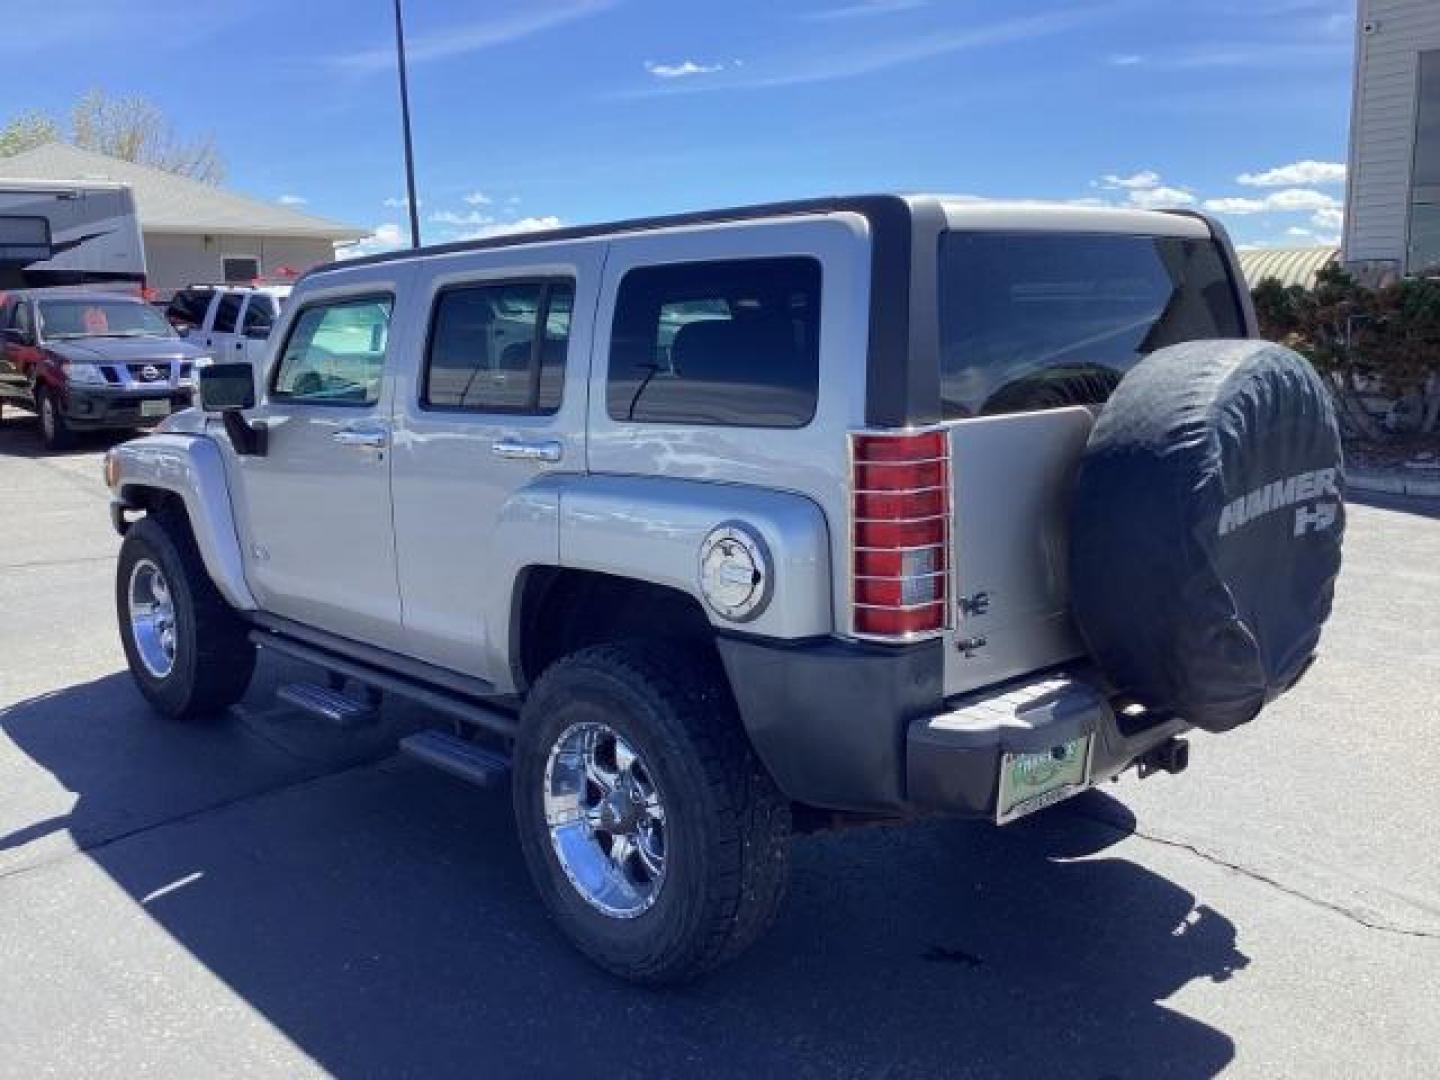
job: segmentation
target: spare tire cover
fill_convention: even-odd
[[[1103,409],[1091,433],[1078,473],[1070,554],[1071,598],[1076,625],[1093,656],[1115,688],[1146,706],[1216,732],[1251,720],[1267,701],[1289,688],[1307,668],[1332,603],[1344,525],[1342,460],[1338,426],[1327,387],[1309,363],[1290,350],[1265,341],[1192,341],[1153,352],[1126,375]]]

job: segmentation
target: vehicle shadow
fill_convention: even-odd
[[[1372,508],[1407,513],[1426,518],[1440,519],[1440,499],[1417,496],[1395,495],[1349,490],[1346,494],[1346,503],[1357,504]]]
[[[653,991],[621,984],[583,961],[551,928],[526,879],[504,790],[477,790],[385,753],[391,722],[338,755],[335,731],[290,745],[253,712],[210,728],[181,728],[151,720],[123,674],[0,709],[0,731],[76,797],[65,816],[0,824],[0,863],[63,833],[184,948],[322,1068],[339,1075],[631,1076],[1213,1076],[1235,1055],[1228,1035],[1166,1007],[1164,1000],[1194,979],[1226,980],[1245,966],[1232,922],[1176,884],[1126,859],[1103,854],[1134,826],[1123,806],[1101,795],[1003,830],[936,820],[904,829],[868,829],[797,839],[792,894],[777,929],[737,963],[690,987]]]
[[[99,452],[144,433],[138,429],[109,429],[75,432],[73,445],[62,451],[48,451],[42,443],[38,417],[33,413],[6,401],[0,414],[0,456],[35,458],[61,458]]]

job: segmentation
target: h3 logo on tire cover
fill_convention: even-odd
[[[1318,532],[1333,526],[1337,517],[1339,493],[1336,481],[1338,473],[1336,468],[1326,468],[1302,473],[1266,484],[1230,502],[1224,507],[1219,519],[1218,534],[1222,537],[1262,517],[1299,503],[1314,503],[1313,507],[1296,506],[1293,536],[1299,537],[1310,531]],[[1328,495],[1334,501],[1325,501]]]

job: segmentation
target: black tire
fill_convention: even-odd
[[[254,670],[257,652],[248,637],[246,624],[218,593],[205,568],[186,521],[174,514],[159,518],[149,514],[129,526],[122,544],[117,568],[116,601],[120,635],[131,672],[142,694],[160,714],[174,721],[196,721],[214,718],[243,696]],[[173,603],[175,644],[173,666],[162,676],[147,669],[134,636],[130,615],[130,582],[136,566],[144,559],[157,566],[163,574]]]
[[[557,925],[583,953],[609,972],[635,982],[657,984],[687,981],[733,958],[759,938],[776,919],[789,879],[790,808],[748,745],[717,662],[660,643],[629,643],[588,648],[558,661],[541,677],[524,706],[515,750],[513,796],[521,847],[536,886]],[[545,774],[551,747],[572,723],[603,722],[635,747],[665,802],[665,877],[651,908],[631,918],[613,917],[592,906],[570,882],[552,847],[544,812]]]
[[[42,441],[46,449],[53,452],[59,452],[69,449],[74,443],[74,436],[54,395],[44,387],[36,387],[35,400]]]

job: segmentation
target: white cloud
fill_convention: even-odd
[[[1161,185],[1150,188],[1131,190],[1129,194],[1129,203],[1135,207],[1151,209],[1190,205],[1196,203],[1196,198],[1191,192],[1178,188]]]
[[[813,21],[835,21],[897,13],[918,9],[927,5],[930,0],[859,0],[857,2],[805,13],[800,18]]]
[[[463,196],[462,201],[468,205],[475,206],[488,205],[492,203],[491,197],[482,192],[477,190]]]
[[[1238,215],[1245,215],[1261,213],[1267,210],[1266,200],[1243,197],[1223,197],[1204,200],[1203,206],[1205,210],[1221,214]]]
[[[712,64],[702,64],[688,59],[679,63],[658,63],[646,61],[644,65],[646,71],[657,78],[666,79],[675,79],[715,73],[724,69],[725,65],[720,63]]]
[[[1146,209],[1191,205],[1197,201],[1195,195],[1184,189],[1163,184],[1161,175],[1154,170],[1146,169],[1129,175],[1107,174],[1091,185],[1108,190],[1125,193],[1124,205]]]
[[[302,196],[291,194],[282,194],[276,201],[282,205],[289,206],[305,206],[309,200]]]
[[[1281,211],[1299,211],[1329,209],[1337,209],[1342,205],[1338,199],[1328,194],[1310,189],[1294,188],[1287,188],[1265,196],[1266,208]]]
[[[1113,66],[1122,67],[1126,67],[1142,65],[1145,61],[1144,56],[1137,54],[1113,54],[1108,59],[1108,63]]]
[[[407,63],[414,64],[465,55],[516,41],[573,21],[602,12],[614,6],[619,0],[560,0],[556,2],[532,0],[526,5],[503,15],[410,38],[406,44]],[[334,56],[329,59],[335,67],[361,74],[393,72],[396,61],[394,46],[388,44]]]
[[[1106,174],[1099,182],[1101,186],[1112,189],[1139,190],[1153,189],[1160,186],[1161,178],[1159,174],[1152,170],[1144,170],[1128,176],[1121,176],[1117,174]]]
[[[666,79],[663,86],[620,92],[619,98],[726,90],[753,90],[816,84],[870,75],[942,56],[1021,43],[1062,34],[1125,7],[1125,0],[1117,0],[1088,7],[1000,20],[989,24],[960,24],[946,31],[869,42],[858,48],[838,49],[824,42],[804,53],[773,57],[744,64],[743,75],[732,71],[713,79]]]
[[[1262,187],[1285,187],[1301,185],[1343,184],[1346,178],[1346,164],[1336,162],[1324,162],[1307,159],[1256,173],[1246,173],[1237,177],[1237,182],[1243,185]]]
[[[409,207],[409,199],[405,197],[387,197],[382,201],[382,205],[387,208],[396,209],[404,209]],[[417,206],[424,206],[423,200],[417,200]]]
[[[397,249],[405,245],[405,236],[398,224],[392,223],[384,223],[377,226],[369,236],[357,242],[337,248],[337,258],[348,259]]]
[[[1315,235],[1311,229],[1296,226],[1292,226],[1286,229],[1286,235],[1301,238],[1311,238]]]
[[[1328,230],[1332,232],[1342,229],[1344,221],[1343,210],[1337,207],[1318,208],[1312,215],[1311,222],[1316,228]]]
[[[502,235],[531,233],[561,228],[564,222],[556,215],[525,217],[514,221],[489,223],[477,229],[464,233],[459,239],[481,239]]]
[[[1203,204],[1205,209],[1221,214],[1246,215],[1274,212],[1333,211],[1338,215],[1341,204],[1336,198],[1325,193],[1308,189],[1289,188],[1269,193],[1262,197],[1224,197],[1208,199]]]
[[[428,216],[428,222],[458,227],[475,226],[490,224],[494,219],[488,215],[475,211],[464,213],[459,213],[451,211],[437,211]]]

